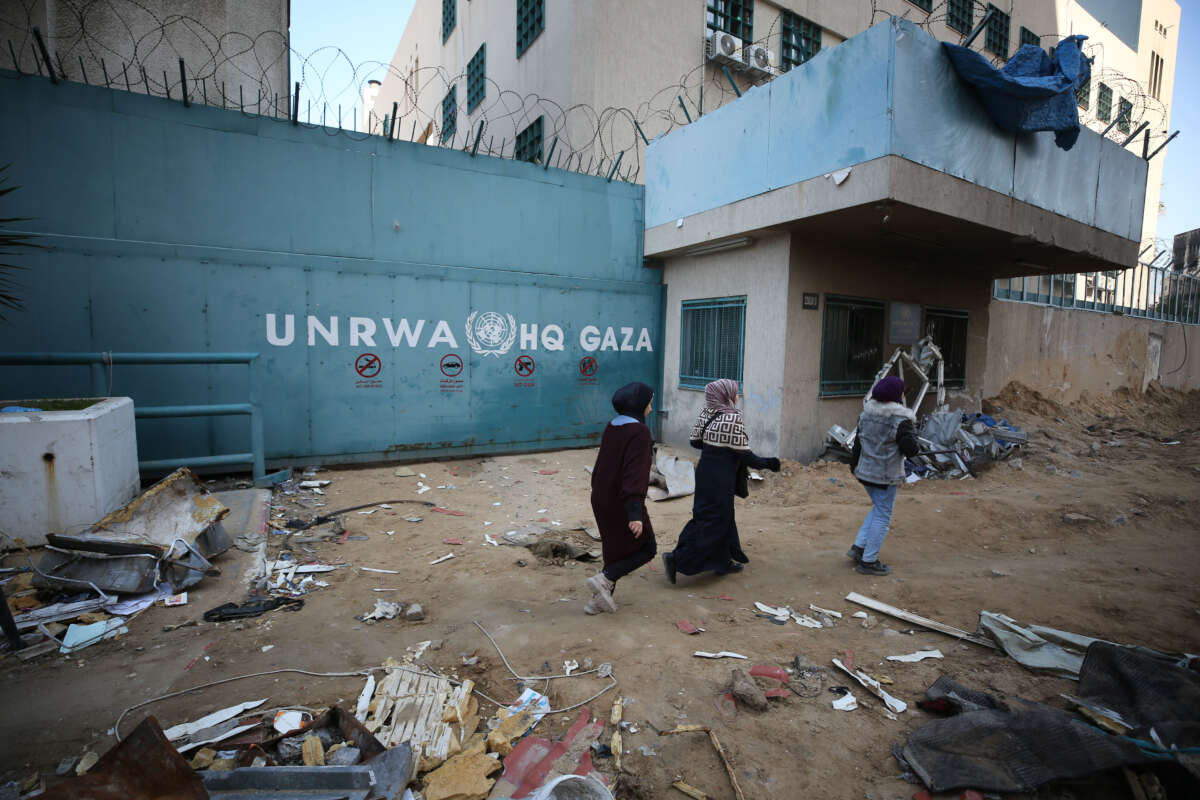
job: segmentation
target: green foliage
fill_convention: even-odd
[[[24,307],[18,293],[20,285],[13,277],[13,273],[27,268],[10,262],[9,258],[19,254],[25,249],[40,248],[41,245],[34,243],[32,235],[12,232],[5,229],[14,224],[29,221],[27,217],[0,217],[0,274],[0,321],[6,321],[6,311],[21,311]],[[0,197],[4,197],[19,188],[19,186],[7,186],[7,176],[5,172],[10,165],[0,166]]]

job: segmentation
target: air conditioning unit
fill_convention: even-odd
[[[744,44],[741,39],[723,31],[709,29],[707,38],[708,48],[708,59],[737,67],[743,67],[742,55]]]
[[[765,46],[754,44],[743,47],[743,65],[746,70],[757,73],[771,75],[776,74],[776,70],[772,63],[774,59],[774,55]]]

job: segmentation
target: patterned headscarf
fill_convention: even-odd
[[[743,424],[742,413],[736,406],[738,387],[737,382],[729,379],[722,379],[708,384],[705,389],[706,406],[702,409],[691,430],[689,438],[693,443],[700,442],[707,445],[745,451],[749,450],[749,439]]]
[[[707,407],[724,411],[735,411],[739,389],[738,383],[730,379],[720,379],[705,385],[705,399]]]

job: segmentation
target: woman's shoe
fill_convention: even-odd
[[[602,613],[607,609],[604,607],[597,594],[593,594],[585,606],[584,610],[585,614],[594,615]]]
[[[673,552],[664,552],[662,558],[667,579],[672,584],[676,584],[676,572],[674,556]]]
[[[614,613],[619,609],[611,593],[615,587],[615,583],[607,579],[603,572],[599,572],[588,579],[586,583],[588,588],[596,595],[602,605],[608,610]]]
[[[854,544],[846,554],[846,556],[856,563],[860,563],[864,552],[864,548]]]
[[[722,569],[716,571],[716,574],[724,574],[735,573],[743,571],[745,567],[744,565],[732,560]]]
[[[856,571],[862,574],[869,575],[884,576],[890,574],[890,568],[879,560],[869,562],[865,561],[861,561],[855,566]]]

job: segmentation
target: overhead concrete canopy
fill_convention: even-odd
[[[959,80],[939,43],[913,24],[895,17],[821,54],[811,61],[650,145],[647,152],[646,256],[673,256],[723,239],[789,229],[809,230],[827,237],[844,237],[859,247],[914,248],[994,277],[1128,267],[1136,262],[1147,171],[1145,160],[1086,128],[1069,152],[1055,147],[1052,133],[1010,134],[993,125],[971,88]]]

